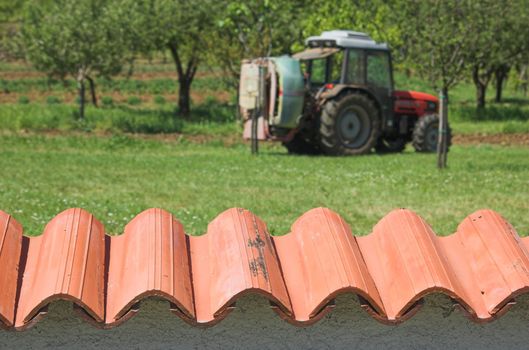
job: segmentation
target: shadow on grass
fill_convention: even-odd
[[[521,106],[529,106],[529,98],[505,98],[499,103],[493,103],[496,105],[500,105],[511,104]]]
[[[86,125],[89,129],[94,129],[113,130],[134,133],[143,133],[148,134],[181,132],[184,124],[203,123],[229,123],[235,121],[236,117],[236,111],[233,105],[218,102],[214,100],[206,100],[203,104],[193,106],[190,117],[184,117],[180,115],[178,109],[169,107],[162,108],[133,107],[126,105],[117,105],[101,108],[92,108],[87,112]]]
[[[516,106],[503,105],[497,104],[499,105],[493,105],[480,109],[468,106],[454,106],[451,110],[451,114],[455,116],[457,120],[464,121],[525,121],[529,120],[529,109]]]

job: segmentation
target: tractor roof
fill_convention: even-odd
[[[368,34],[359,32],[343,30],[335,30],[331,31],[325,31],[319,36],[315,36],[309,37],[306,41],[306,45],[310,47],[331,47],[354,48],[376,49],[381,50],[388,50],[388,47],[386,43],[378,43],[371,38]]]
[[[299,60],[311,60],[325,58],[335,53],[340,51],[340,49],[336,47],[316,47],[312,48],[308,48],[301,52],[294,54],[292,57]]]

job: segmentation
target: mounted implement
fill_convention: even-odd
[[[244,138],[281,141],[290,153],[306,154],[355,155],[369,153],[373,148],[380,152],[401,152],[410,140],[417,152],[435,152],[437,145],[439,119],[438,114],[439,101],[435,96],[415,91],[395,91],[393,85],[393,74],[390,50],[386,44],[374,42],[367,34],[350,31],[329,31],[307,39],[305,50],[292,56],[270,57],[242,61],[239,104],[244,124]]]

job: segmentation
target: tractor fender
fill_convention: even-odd
[[[326,102],[335,98],[343,94],[350,92],[358,92],[362,93],[366,95],[374,101],[376,106],[380,112],[380,115],[382,119],[382,125],[386,125],[386,116],[382,112],[381,103],[374,93],[364,86],[346,84],[348,85],[341,84],[337,84],[333,86],[333,87],[322,92],[319,97],[319,107],[323,106]]]

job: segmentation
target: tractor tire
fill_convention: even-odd
[[[325,103],[322,110],[319,129],[320,143],[320,148],[325,154],[338,156],[343,155],[359,155],[369,153],[376,143],[380,133],[381,123],[380,113],[373,100],[361,93],[349,93],[338,97]]]
[[[289,154],[306,155],[315,155],[320,154],[319,149],[316,144],[311,143],[311,142],[306,140],[300,133],[295,135],[291,141],[282,143],[287,150]]]
[[[405,149],[406,145],[406,140],[400,137],[394,138],[388,138],[380,137],[375,145],[375,149],[377,153],[400,153]]]
[[[436,152],[437,150],[438,137],[439,119],[438,115],[434,114],[430,114],[419,118],[415,125],[412,138],[412,144],[417,152]],[[451,129],[449,125],[447,125],[447,152],[451,144]]]

